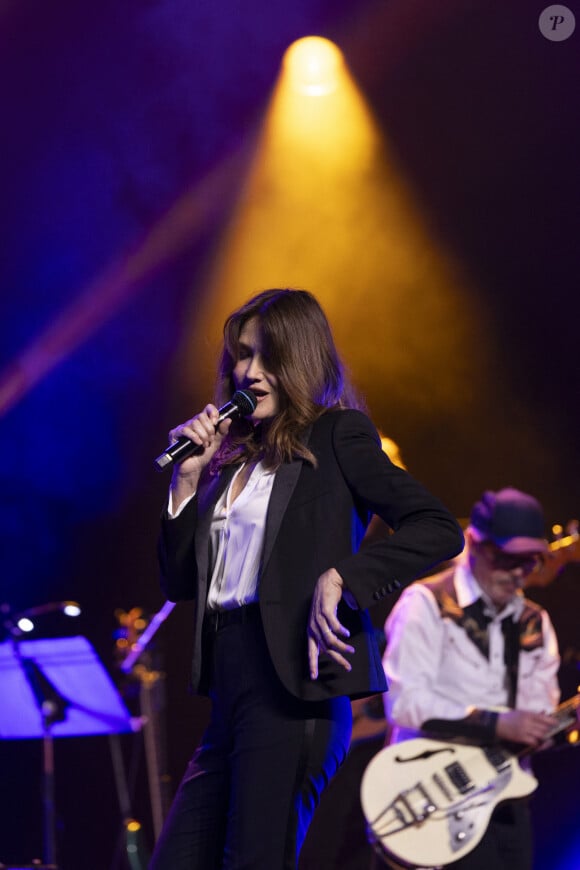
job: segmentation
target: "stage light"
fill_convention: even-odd
[[[78,603],[73,601],[58,601],[35,606],[22,611],[12,616],[10,606],[6,604],[0,608],[0,612],[5,615],[2,624],[12,635],[16,637],[21,633],[30,633],[37,627],[33,618],[56,612],[60,612],[69,617],[76,617],[80,615],[81,609]]]
[[[293,43],[286,51],[283,61],[284,68],[294,88],[310,96],[323,96],[332,92],[337,88],[343,63],[343,57],[339,48],[328,39],[313,36],[303,38]]]

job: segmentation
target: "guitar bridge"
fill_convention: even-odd
[[[417,783],[413,788],[400,794],[400,799],[404,804],[412,818],[412,823],[416,824],[422,822],[436,811],[436,806],[433,800],[422,783]]]
[[[411,827],[422,825],[437,809],[429,793],[420,782],[412,787],[398,794],[394,801],[383,809],[381,813],[368,823],[369,840],[375,840],[385,838]]]

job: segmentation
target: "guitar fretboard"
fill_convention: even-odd
[[[546,741],[551,739],[564,730],[574,724],[576,720],[576,711],[580,706],[580,693],[561,703],[552,714],[558,720],[558,724],[546,735]],[[533,747],[527,747],[517,754],[517,758],[522,758],[536,751]]]

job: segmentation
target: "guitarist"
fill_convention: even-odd
[[[539,748],[558,721],[548,713],[559,701],[558,673],[559,657],[556,635],[547,611],[525,598],[522,589],[527,577],[540,567],[548,551],[542,507],[535,498],[511,487],[496,492],[486,491],[472,508],[463,555],[444,572],[413,584],[405,590],[386,621],[387,645],[383,661],[389,687],[384,699],[392,743],[424,734],[446,740],[459,739],[485,744],[502,741]],[[446,866],[463,870],[530,870],[532,863],[532,838],[528,806],[524,800],[503,802],[495,810],[483,839],[468,855]]]

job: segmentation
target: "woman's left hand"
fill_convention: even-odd
[[[350,637],[348,629],[340,623],[337,617],[338,604],[343,596],[343,582],[341,576],[335,569],[331,568],[323,573],[318,579],[314,592],[311,607],[308,626],[308,654],[311,679],[318,679],[318,659],[321,652],[326,653],[346,670],[350,671],[352,667],[349,661],[345,658],[345,654],[354,653],[354,647],[341,640],[339,636]]]

